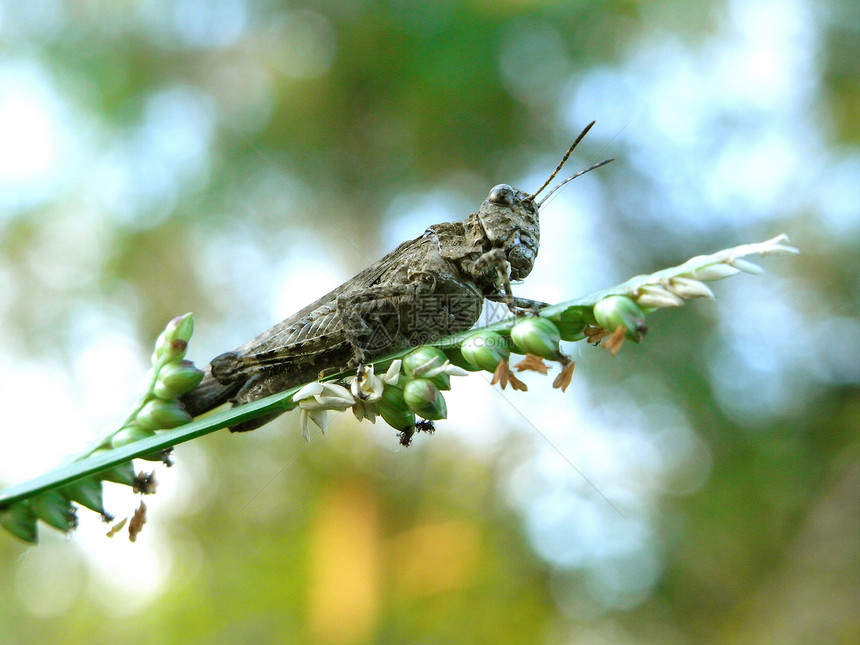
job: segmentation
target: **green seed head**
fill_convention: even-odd
[[[608,331],[614,331],[619,326],[623,326],[626,330],[626,336],[638,343],[648,331],[644,323],[644,314],[638,304],[626,296],[615,295],[606,297],[595,304],[593,311],[596,320],[599,326]]]
[[[156,433],[151,429],[142,427],[141,425],[135,423],[124,427],[114,434],[111,440],[111,447],[116,448],[130,444],[145,438],[151,437]]]
[[[426,419],[435,420],[447,418],[447,407],[443,396],[438,387],[428,379],[419,378],[408,381],[405,385],[403,391],[403,398],[410,411]]]
[[[520,321],[511,329],[511,338],[518,350],[524,354],[530,353],[543,358],[554,359],[560,357],[559,344],[561,338],[559,330],[553,322],[543,317],[530,317]]]
[[[404,399],[403,392],[403,388],[398,385],[393,385],[387,384],[384,388],[381,398],[378,403],[378,412],[386,422],[392,427],[398,430],[403,430],[415,425],[415,417],[414,413],[410,411]]]
[[[192,417],[178,401],[172,400],[164,400],[156,398],[148,402],[138,414],[137,419],[137,423],[144,428],[152,430],[173,428],[191,421]]]
[[[446,347],[444,351],[451,364],[462,368],[471,372],[480,371],[481,368],[466,360],[462,352],[461,347],[457,346],[450,347]]]
[[[195,388],[203,378],[204,374],[201,370],[197,369],[191,361],[183,360],[177,363],[169,363],[160,369],[153,393],[161,399],[173,399]]]
[[[463,357],[474,367],[490,372],[494,372],[500,361],[509,359],[510,351],[507,341],[498,333],[490,331],[483,331],[471,335],[462,343],[460,350]]]

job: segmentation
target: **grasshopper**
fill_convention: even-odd
[[[240,347],[213,358],[201,384],[181,399],[193,417],[228,402],[239,405],[315,380],[324,374],[359,366],[391,352],[428,343],[443,336],[470,329],[481,315],[484,299],[505,304],[514,315],[539,308],[542,304],[512,296],[511,283],[523,280],[531,272],[539,247],[539,207],[547,198],[572,179],[612,161],[607,159],[580,171],[557,185],[539,202],[535,198],[551,183],[580,141],[594,125],[594,121],[581,132],[547,181],[531,195],[503,183],[492,188],[477,212],[462,221],[437,224],[429,227],[422,235],[401,245],[353,278]],[[278,412],[231,427],[232,431],[252,430],[270,421]]]

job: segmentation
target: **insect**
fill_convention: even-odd
[[[547,181],[532,195],[503,184],[493,187],[478,211],[462,221],[437,224],[429,227],[422,236],[401,244],[383,258],[326,295],[236,349],[213,358],[201,384],[181,399],[193,417],[228,402],[241,405],[319,378],[321,374],[356,367],[391,352],[413,346],[419,346],[450,334],[467,330],[479,319],[485,299],[503,303],[516,315],[542,304],[512,296],[511,283],[524,279],[531,272],[539,249],[539,207],[548,197],[571,180],[613,160],[607,159],[580,171],[558,184],[539,202],[535,198],[551,183],[580,141],[594,125],[593,121],[581,132]],[[277,413],[232,426],[233,431],[252,430],[270,421]]]

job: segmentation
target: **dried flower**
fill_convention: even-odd
[[[525,358],[514,366],[517,371],[534,371],[546,375],[548,372],[548,367],[544,362],[542,358],[533,354],[527,353]]]
[[[491,382],[491,386],[498,382],[503,390],[510,383],[513,390],[524,391],[528,391],[527,385],[516,377],[510,370],[508,360],[503,360],[498,363]]]
[[[571,361],[562,366],[561,370],[554,380],[552,386],[556,389],[561,389],[563,393],[571,383],[575,367],[575,362]]]

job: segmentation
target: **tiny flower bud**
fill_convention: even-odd
[[[626,336],[632,340],[639,342],[647,331],[644,322],[644,314],[638,305],[630,297],[616,295],[606,297],[595,304],[593,311],[596,321],[600,327],[609,332],[614,332],[620,325],[626,329]]]
[[[460,349],[463,357],[473,366],[490,372],[494,372],[499,362],[508,359],[510,352],[507,341],[499,334],[491,331],[482,331],[469,336],[461,345]]]
[[[415,425],[415,415],[409,409],[404,400],[403,388],[396,385],[386,385],[383,391],[382,397],[378,404],[378,412],[386,422],[392,427],[398,430],[403,430]]]
[[[417,378],[407,382],[403,389],[403,398],[410,411],[426,419],[436,420],[447,418],[447,408],[446,403],[439,389],[429,379]]]
[[[186,423],[192,420],[191,416],[179,402],[174,400],[164,400],[156,398],[145,404],[143,408],[138,414],[136,420],[141,427],[151,430],[166,429],[173,428]]]
[[[192,314],[188,313],[171,320],[159,337],[156,342],[154,358],[166,361],[179,360],[184,356],[188,342],[193,332],[194,323]]]
[[[165,329],[168,336],[168,340],[171,341],[178,339],[188,342],[193,334],[194,325],[193,314],[189,312],[184,315],[176,317],[169,322]]]
[[[520,320],[511,330],[511,338],[519,351],[524,354],[532,354],[543,358],[554,359],[560,355],[559,349],[560,333],[555,324],[546,318],[540,317],[531,317]]]
[[[177,363],[169,363],[160,369],[153,391],[156,396],[162,399],[173,399],[195,388],[203,378],[204,372],[196,368],[191,361],[183,360]]]

